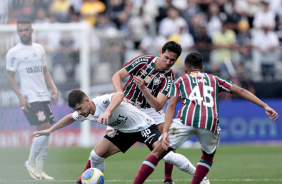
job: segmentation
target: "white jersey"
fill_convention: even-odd
[[[131,104],[122,101],[111,113],[108,126],[109,126],[122,132],[127,133],[131,133],[141,131],[146,129],[153,124],[154,124],[154,120],[146,114],[142,112],[136,107]],[[74,112],[72,116],[75,120],[81,121],[88,120],[95,120],[97,119],[104,113],[111,101],[112,94],[108,94],[106,95],[100,96],[93,99],[92,100],[94,103],[96,108],[95,113],[94,115],[90,114],[86,117],[82,116],[83,115],[78,115],[77,111]]]
[[[27,99],[29,103],[37,101],[49,101],[50,99],[44,76],[43,69],[46,65],[45,50],[41,45],[36,43],[32,43],[32,45],[26,45],[19,43],[14,47],[9,50],[6,56],[6,69],[14,72],[18,71],[20,79],[20,84],[21,82],[20,88],[22,95]]]

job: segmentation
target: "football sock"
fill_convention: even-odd
[[[144,161],[139,169],[137,174],[134,179],[133,184],[140,184],[144,183],[144,182],[149,175],[153,172],[159,161],[159,159],[153,155],[151,153]]]
[[[81,175],[77,180],[77,182],[81,181],[82,176],[85,170],[89,169],[90,167],[91,169],[91,162],[89,159],[88,162],[86,164],[85,169],[84,167],[83,171]]]
[[[192,179],[191,184],[199,184],[207,174],[209,171],[212,165],[213,161],[214,154],[215,152],[212,154],[208,154],[203,151],[203,154],[200,161],[198,162],[195,173]]]
[[[165,177],[164,181],[171,180],[172,180],[172,176],[173,164],[172,164],[165,162]]]
[[[38,171],[42,171],[43,166],[46,158],[47,157],[49,142],[49,136],[47,136],[47,139],[45,141],[39,154],[37,157],[36,162],[36,167]]]
[[[175,166],[180,170],[188,173],[189,174],[193,175],[196,169],[190,161],[184,156],[180,154],[170,151],[170,152],[165,155],[163,159],[164,160],[169,163],[174,165]]]
[[[48,138],[48,136],[40,136],[38,137],[34,137],[30,151],[28,162],[29,165],[31,165],[35,166],[35,164],[37,157],[39,154],[45,142]]]
[[[100,170],[102,172],[104,172],[105,167],[105,163],[104,161],[105,159],[96,154],[94,150],[92,150],[90,154],[90,157],[89,157],[91,161],[91,166],[92,168],[96,168]]]

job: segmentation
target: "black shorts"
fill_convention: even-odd
[[[104,138],[108,139],[110,141],[121,150],[121,152],[125,153],[132,145],[138,141],[139,142],[146,144],[150,150],[153,150],[152,146],[154,142],[158,141],[158,140],[161,135],[158,130],[157,125],[153,125],[148,128],[142,131],[131,133],[125,133],[121,132],[118,130],[113,130],[104,136]]]
[[[30,103],[31,108],[27,106],[28,112],[24,111],[23,111],[28,120],[31,125],[41,125],[41,124],[49,122],[51,124],[55,123],[55,119],[52,111],[51,106],[49,101],[45,101],[43,102],[34,102]]]

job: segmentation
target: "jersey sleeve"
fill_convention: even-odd
[[[40,49],[42,53],[42,55],[40,56],[42,60],[43,64],[42,62],[43,66],[47,66],[47,62],[45,49],[44,49],[42,45],[38,44]]]
[[[231,88],[234,84],[230,81],[217,76],[215,76],[216,81],[217,81],[219,92],[225,91],[226,92],[230,93]]]
[[[139,56],[133,59],[125,64],[124,67],[126,70],[130,75],[135,73],[143,66],[147,64],[148,64],[148,63],[152,57],[150,56],[140,55],[142,56]]]
[[[78,115],[77,111],[76,110],[72,115],[72,116],[75,121],[78,121],[82,122],[83,121],[87,119],[83,116],[81,115]]]
[[[168,97],[169,95],[169,97],[173,96],[179,98],[181,98],[180,88],[181,78],[176,79],[173,83],[172,83]]]
[[[97,105],[98,105],[102,107],[106,107],[110,104],[113,93],[111,94],[107,94],[97,97],[93,100],[96,106]]]
[[[18,65],[16,61],[16,58],[14,56],[12,51],[10,49],[6,55],[6,70],[13,71],[15,72],[17,69]]]

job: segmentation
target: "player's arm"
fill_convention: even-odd
[[[167,97],[162,93],[158,93],[157,97],[153,96],[150,91],[146,88],[144,81],[140,76],[134,76],[134,83],[138,85],[139,89],[143,92],[142,93],[145,97],[148,103],[157,111],[158,111],[162,110],[167,100]]]
[[[7,70],[7,72],[8,82],[10,86],[17,96],[19,100],[20,106],[20,107],[24,107],[25,110],[27,111],[26,105],[27,106],[31,107],[30,106],[30,105],[27,100],[22,94],[19,89],[19,88],[15,79],[15,72]]]
[[[51,88],[51,97],[50,97],[51,99],[54,94],[55,96],[55,102],[59,101],[58,100],[58,93],[57,88],[54,83],[52,78],[46,66],[44,66],[43,69],[44,76],[46,84]]]
[[[167,150],[169,148],[169,144],[168,133],[170,126],[173,120],[174,115],[176,110],[176,105],[178,101],[178,98],[174,96],[171,96],[168,104],[166,110],[165,117],[165,121],[163,131],[163,141],[162,146],[163,144],[163,148]]]
[[[277,112],[262,101],[257,97],[247,90],[244,89],[236,85],[233,85],[231,88],[231,93],[235,94],[246,100],[247,100],[263,108],[265,111],[268,117],[272,120],[276,121],[279,116]]]
[[[110,103],[103,114],[96,120],[95,121],[99,123],[106,124],[108,124],[108,118],[110,117],[111,113],[122,101],[124,97],[124,93],[122,92],[116,92],[115,94],[114,92],[111,98],[111,102]]]
[[[123,90],[121,80],[127,77],[128,75],[129,77],[129,73],[125,70],[127,69],[123,68],[121,69],[113,75],[112,80],[113,85],[116,92],[122,92],[123,94]]]
[[[48,135],[57,130],[67,126],[71,124],[75,121],[72,116],[72,114],[68,114],[59,121],[56,124],[49,128],[41,131],[36,131],[31,133],[32,136],[36,136],[37,137],[43,135]]]

